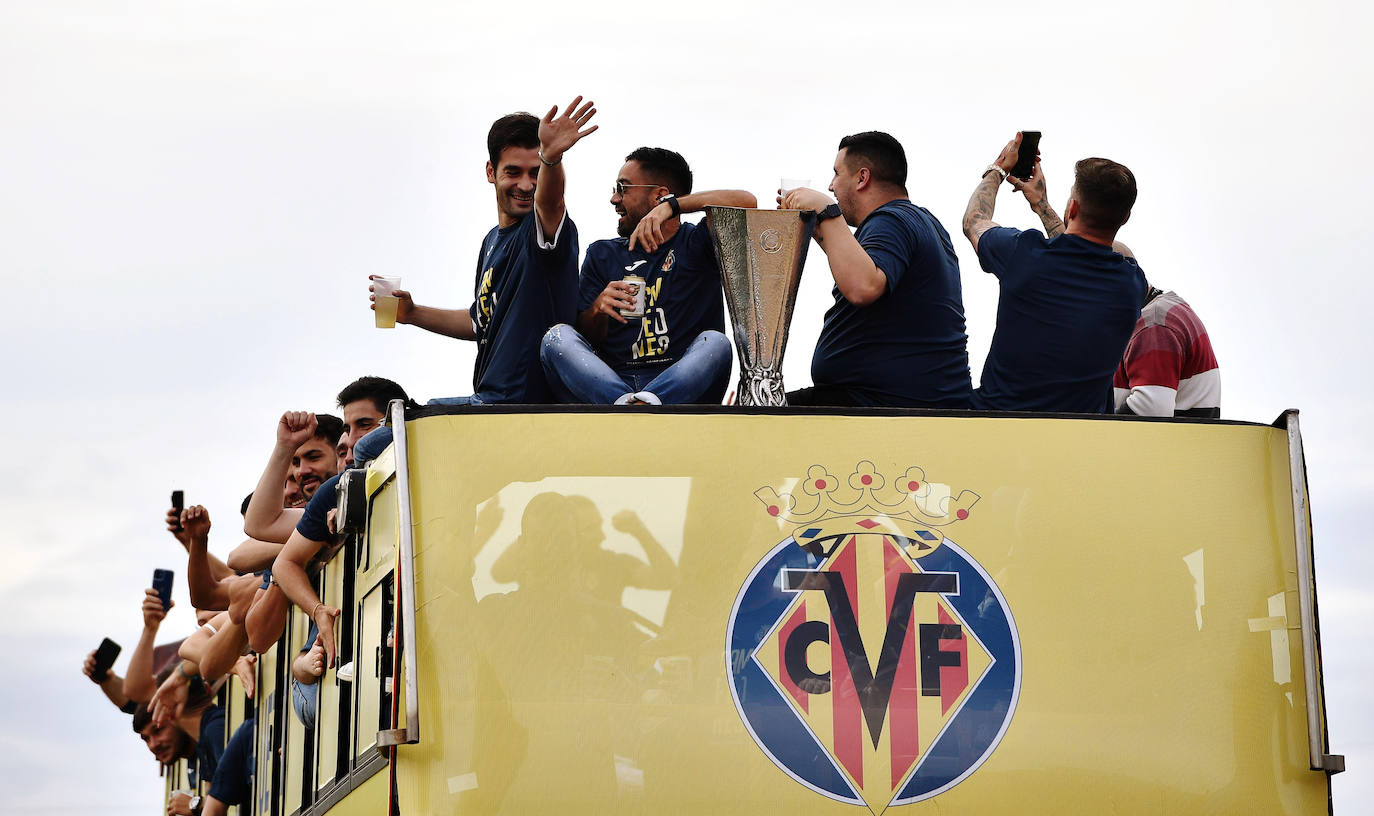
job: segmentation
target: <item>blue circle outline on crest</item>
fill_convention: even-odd
[[[946,537],[937,548],[915,560],[924,572],[951,572],[959,574],[960,594],[943,596],[992,656],[993,662],[955,716],[922,756],[919,767],[894,797],[888,806],[910,804],[937,796],[963,781],[987,760],[1008,730],[1019,699],[1022,663],[1021,644],[1013,616],[1002,593],[979,563]],[[726,634],[726,665],[734,707],[757,745],[774,764],[803,786],[834,800],[857,805],[865,805],[827,749],[823,748],[752,655],[796,598],[779,587],[783,569],[814,569],[822,562],[788,537],[767,553],[745,579],[732,607]]]

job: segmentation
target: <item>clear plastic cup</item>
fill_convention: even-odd
[[[399,299],[392,293],[400,288],[401,277],[373,275],[371,279],[375,301],[375,324],[377,328],[395,328]]]

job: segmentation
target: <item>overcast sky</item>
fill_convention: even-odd
[[[859,130],[886,129],[907,146],[911,197],[941,218],[960,252],[975,380],[993,332],[997,293],[957,230],[978,174],[1018,128],[1039,129],[1052,203],[1062,207],[1075,159],[1100,154],[1131,166],[1141,197],[1120,238],[1132,246],[1153,284],[1182,293],[1206,322],[1223,369],[1223,415],[1268,423],[1286,407],[1301,408],[1314,511],[1332,745],[1353,770],[1334,779],[1338,814],[1374,800],[1374,710],[1367,622],[1374,614],[1367,513],[1373,486],[1367,323],[1370,259],[1369,4],[1180,2],[1027,4],[811,3],[577,4],[514,4],[281,2],[0,2],[0,266],[13,308],[0,330],[11,426],[1,528],[0,635],[12,664],[0,692],[0,812],[157,813],[160,784],[150,755],[79,671],[83,656],[107,634],[131,649],[138,637],[141,593],[154,566],[177,567],[176,608],[164,627],[164,641],[190,629],[183,559],[158,522],[172,487],[211,508],[213,552],[232,547],[238,502],[256,481],[283,409],[329,410],[338,388],[363,372],[392,376],[420,399],[470,393],[472,346],[408,329],[372,330],[365,276],[399,273],[421,303],[466,306],[480,239],[496,218],[483,172],[485,131],[493,118],[519,108],[539,113],[580,93],[596,100],[600,130],[567,155],[568,205],[586,243],[615,231],[608,190],[625,153],[644,143],[675,148],[692,162],[699,188],[744,187],[769,203],[780,177],[807,178],[823,189],[839,137]],[[809,384],[809,359],[831,288],[822,252],[812,251],[794,320],[785,373],[789,388]],[[1038,226],[1020,198],[1003,189],[995,219],[1011,226]]]

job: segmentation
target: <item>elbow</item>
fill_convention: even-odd
[[[254,518],[251,506],[249,512],[245,517],[244,526],[244,534],[249,538],[259,540],[264,540],[267,530],[265,525],[259,523],[258,519]],[[233,555],[230,555],[229,566],[234,567]]]
[[[851,286],[840,292],[847,302],[855,306],[866,307],[878,301],[885,292],[885,279],[883,284],[866,283],[858,286]]]
[[[734,206],[745,208],[753,209],[758,207],[758,203],[757,199],[753,194],[746,191],[738,191],[738,198],[737,202]]]

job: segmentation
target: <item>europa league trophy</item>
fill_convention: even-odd
[[[797,210],[770,210],[712,206],[705,209],[721,268],[725,294],[734,329],[735,341],[742,365],[737,397],[739,406],[782,406],[787,405],[781,372],[784,351],[800,278],[815,223],[815,213]]]

